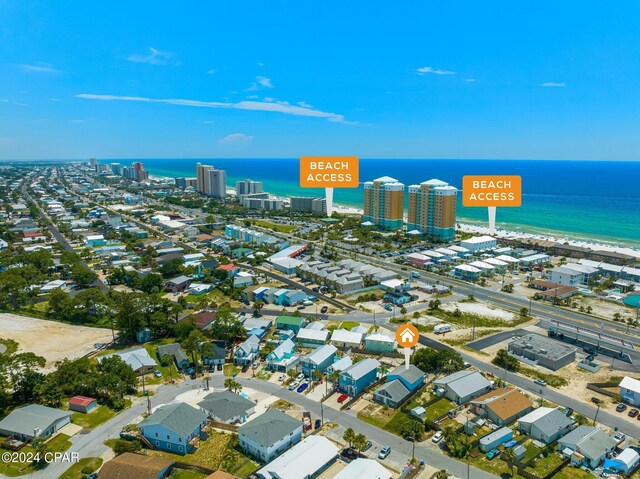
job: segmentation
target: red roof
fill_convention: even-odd
[[[69,400],[69,404],[72,404],[80,406],[85,407],[89,406],[92,402],[96,401],[96,399],[84,396],[78,395],[73,397]]]
[[[236,269],[236,266],[232,263],[228,263],[230,264],[221,265],[216,268],[219,270],[232,271]]]
[[[40,232],[23,232],[23,237],[27,238],[28,237],[35,237],[42,236],[42,233]]]

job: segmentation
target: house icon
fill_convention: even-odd
[[[419,335],[417,329],[412,325],[402,325],[396,332],[396,339],[399,345],[405,347],[411,347],[417,344]]]

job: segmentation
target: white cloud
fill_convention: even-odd
[[[213,74],[217,73],[217,70],[215,69],[209,69],[206,73],[210,75]]]
[[[467,78],[463,80],[465,81],[463,82],[472,83],[476,82],[477,81],[473,78]]]
[[[172,52],[162,51],[152,47],[149,47],[149,54],[145,56],[146,55],[133,54],[126,58],[128,61],[136,63],[143,63],[147,64],[165,66],[169,65],[176,66],[180,65],[180,61],[176,59]]]
[[[63,73],[62,71],[55,68],[51,64],[43,62],[36,62],[33,64],[21,64],[17,66],[24,72],[36,73],[40,73],[59,74]]]
[[[245,143],[250,142],[253,138],[253,136],[250,136],[243,133],[233,133],[235,134],[230,134],[220,139],[219,143],[225,144],[226,143]]]
[[[157,99],[145,97],[127,96],[109,95],[82,93],[74,95],[77,98],[105,101],[123,101],[153,103],[157,103],[205,108],[230,109],[257,111],[264,111],[280,113],[288,115],[320,118],[324,118],[330,121],[344,123],[348,123],[341,114],[321,111],[316,109],[276,102],[256,101],[224,102],[205,101],[184,99]]]
[[[538,86],[545,87],[554,87],[558,88],[566,87],[566,83],[562,82],[544,82],[546,83],[542,83]]]
[[[434,67],[424,66],[426,67],[421,67],[416,70],[417,74],[422,75],[432,74],[439,75],[452,75],[456,73],[457,72],[447,70],[437,69],[432,68]]]
[[[300,101],[296,104],[304,108],[313,108],[312,105],[309,104],[303,101]]]
[[[266,88],[273,88],[274,86],[269,78],[262,76],[256,76],[256,81],[262,86]]]

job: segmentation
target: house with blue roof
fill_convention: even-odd
[[[193,450],[193,441],[199,437],[207,422],[207,414],[201,410],[195,408],[185,403],[173,403],[158,407],[153,413],[137,425],[143,436],[157,449],[183,455]]]
[[[291,339],[287,339],[274,349],[267,357],[267,369],[285,373],[296,366],[300,362],[300,357],[295,354],[295,344]]]
[[[396,408],[406,401],[409,396],[419,389],[424,383],[425,375],[420,369],[410,364],[408,368],[403,364],[387,375],[386,383],[373,392],[373,399],[380,404],[385,404],[392,408]]]
[[[297,304],[307,299],[306,293],[300,290],[290,290],[285,294],[284,301],[284,306],[292,306]]]
[[[334,363],[337,349],[334,345],[325,345],[317,348],[308,355],[302,358],[301,362],[302,372],[305,376],[309,377],[312,376],[314,371],[317,370],[324,373],[328,366]]]
[[[374,359],[369,358],[357,362],[346,369],[340,372],[339,383],[340,390],[352,397],[356,396],[376,381],[378,370],[380,363]]]
[[[423,385],[426,377],[425,373],[414,365],[410,364],[408,368],[403,364],[387,374],[387,382],[391,382],[398,379],[410,392],[414,392]]]
[[[237,347],[234,353],[234,363],[240,365],[251,364],[258,355],[260,347],[260,340],[256,335],[251,335],[242,343]]]

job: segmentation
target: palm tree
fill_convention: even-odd
[[[514,464],[516,459],[515,454],[513,450],[513,448],[508,448],[504,451],[503,455],[504,459],[507,463],[511,469],[511,476],[515,478],[515,464]]]
[[[356,450],[360,453],[365,449],[368,441],[366,436],[365,435],[360,433],[356,435],[353,441],[354,446]]]
[[[319,382],[322,378],[323,374],[321,373],[323,372],[318,369],[315,369],[313,372],[313,377],[316,382]]]
[[[448,479],[449,477],[449,476],[446,470],[439,470],[435,475],[433,479]]]
[[[224,382],[224,387],[230,391],[236,393],[242,390],[242,386],[236,381],[232,378],[226,378]]]
[[[205,374],[203,377],[204,382],[205,380],[206,386],[206,390],[209,390],[209,383],[211,378],[209,374]]]
[[[357,436],[353,429],[349,428],[347,428],[344,433],[343,436],[343,440],[345,440],[349,445],[349,447],[352,447],[353,442],[355,441]]]

